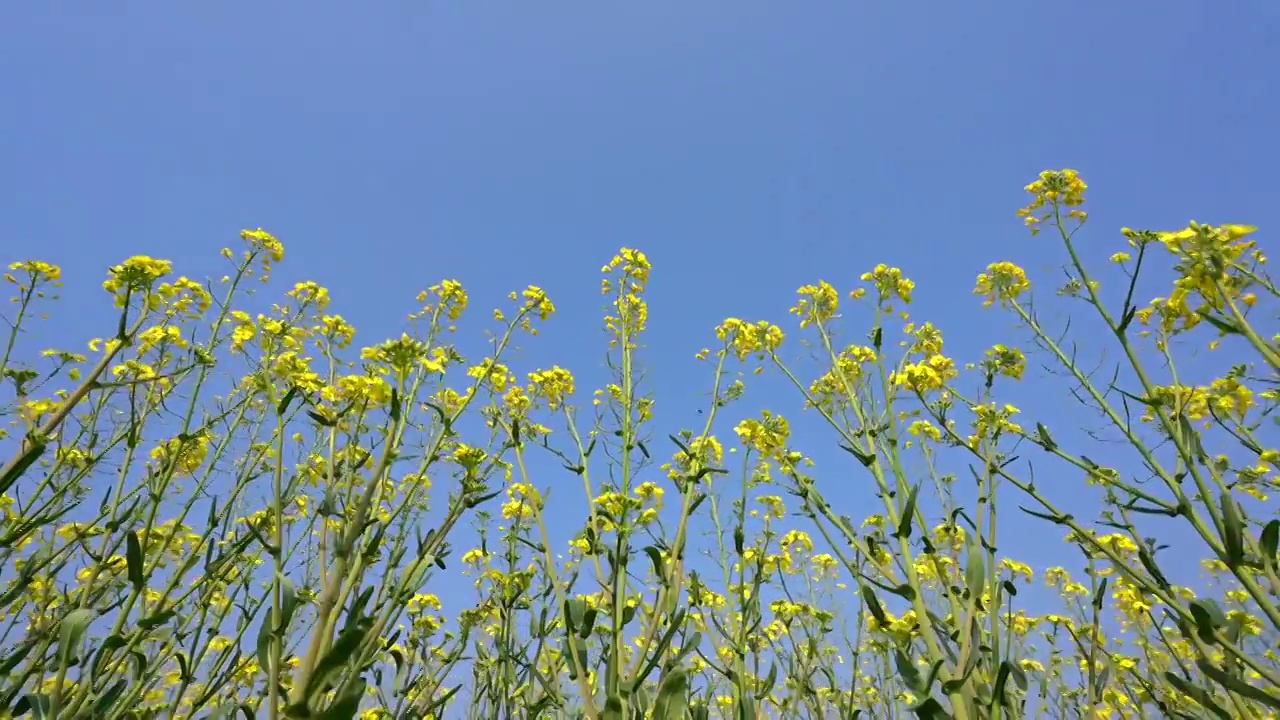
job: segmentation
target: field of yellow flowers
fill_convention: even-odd
[[[119,320],[76,351],[27,346],[27,328],[52,312],[61,269],[45,260],[14,260],[3,277],[12,294],[0,379],[0,718],[584,718],[605,720],[711,718],[1275,718],[1280,716],[1280,523],[1271,496],[1280,480],[1280,336],[1274,335],[1278,292],[1249,226],[1192,224],[1175,231],[1121,229],[1109,258],[1082,257],[1076,237],[1086,227],[1085,183],[1074,170],[1042,172],[1019,213],[1038,240],[1061,245],[1065,284],[1042,289],[1014,263],[993,261],[974,283],[974,312],[1005,312],[1019,328],[976,359],[947,356],[941,328],[908,315],[915,284],[894,266],[799,288],[791,326],[729,317],[701,353],[712,392],[695,429],[657,428],[641,364],[651,265],[642,251],[624,248],[603,267],[610,384],[584,391],[567,367],[512,371],[510,354],[556,312],[551,297],[531,285],[479,320],[497,325],[488,355],[465,357],[451,340],[473,304],[461,284],[446,279],[422,292],[401,336],[361,346],[321,284],[300,282],[263,313],[243,300],[285,257],[284,245],[265,230],[244,231],[227,277],[208,282],[177,275],[167,260],[135,255],[112,268],[103,284]],[[804,449],[828,440],[798,436],[784,416],[758,407],[736,424],[723,418],[762,374],[790,385],[807,413],[828,425],[848,462],[821,477]],[[1032,361],[1059,380],[1055,398],[1100,418],[1089,435],[1023,414],[1008,400]],[[1114,368],[1085,365],[1070,334],[1046,324],[1033,298],[1055,292],[1101,325]],[[1015,557],[1028,539],[999,538],[997,515],[1034,515],[1040,542],[1069,548],[1077,566],[1034,568]],[[841,507],[830,490],[853,476],[877,489],[878,507]],[[444,606],[440,586],[474,587],[474,602]],[[531,462],[562,467],[553,490]],[[1128,285],[1102,290],[1099,262]],[[1083,494],[1093,498],[1089,517],[1064,509]],[[1142,297],[1139,278],[1161,282],[1162,297]],[[1166,552],[1163,533],[1178,533],[1177,559]],[[1026,600],[1031,589],[1053,599],[1052,608]],[[858,306],[870,327],[843,321]]]

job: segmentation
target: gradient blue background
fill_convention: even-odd
[[[940,324],[957,359],[971,362],[993,341],[1018,341],[1007,315],[982,310],[970,293],[975,273],[999,258],[1022,263],[1043,290],[1060,283],[1061,246],[1052,238],[1030,238],[1013,213],[1026,199],[1021,187],[1043,168],[1077,167],[1091,185],[1091,223],[1081,247],[1099,260],[1122,246],[1119,226],[1172,228],[1190,220],[1255,223],[1266,231],[1275,224],[1280,4],[1243,2],[914,3],[853,2],[559,3],[468,2],[306,3],[5,3],[0,11],[0,257],[6,262],[33,255],[64,265],[67,302],[37,341],[76,347],[113,327],[97,288],[108,266],[135,252],[172,258],[181,274],[221,275],[217,252],[244,227],[265,227],[287,244],[278,280],[318,279],[367,344],[397,334],[418,290],[448,276],[469,288],[478,321],[511,290],[533,282],[547,289],[561,310],[538,339],[523,341],[516,370],[558,363],[576,371],[584,393],[605,381],[597,271],[619,246],[643,248],[654,262],[646,368],[658,403],[657,437],[698,422],[711,377],[691,358],[725,316],[770,319],[792,328],[785,313],[797,286],[823,277],[844,290],[878,261],[899,265],[918,282],[915,316]],[[869,479],[807,418],[797,445],[818,458],[821,487],[850,516],[870,513]],[[1065,434],[1095,422],[1033,367],[1018,402]],[[1054,530],[1007,512],[1010,554],[1035,565],[1073,562]],[[1043,467],[1041,483],[1078,512],[1092,509],[1077,474]],[[744,404],[799,415],[795,394],[768,380]],[[573,479],[549,462],[538,479],[579,502]],[[863,332],[865,316],[851,311],[850,341]]]

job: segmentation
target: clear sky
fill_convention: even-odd
[[[1280,4],[1273,2],[702,2],[584,3],[424,2],[376,3],[4,3],[0,14],[0,259],[38,256],[64,265],[67,286],[57,332],[66,347],[110,331],[99,284],[108,266],[137,252],[171,258],[182,274],[220,275],[217,253],[243,227],[265,227],[289,249],[277,280],[318,279],[368,343],[398,333],[417,291],[445,276],[463,281],[479,315],[528,282],[546,287],[561,312],[518,359],[520,370],[557,362],[575,371],[587,391],[603,381],[598,269],[620,245],[641,248],[654,262],[647,361],[658,403],[658,437],[694,423],[711,378],[691,357],[726,315],[785,321],[796,287],[823,277],[844,290],[878,261],[898,265],[918,282],[916,316],[941,326],[956,357],[971,361],[991,342],[1016,340],[1006,316],[983,310],[971,293],[974,275],[993,260],[1013,259],[1045,287],[1057,283],[1061,249],[1052,239],[1027,237],[1013,211],[1025,202],[1022,186],[1044,168],[1075,167],[1091,185],[1091,224],[1080,242],[1099,261],[1122,245],[1119,226],[1178,228],[1188,220],[1254,223],[1267,231],[1278,220],[1276,128],[1280,128]],[[860,518],[867,482],[826,434],[799,441],[816,458],[830,496]],[[1062,392],[1037,374],[1025,403],[1054,411],[1055,428],[1093,422],[1071,414]],[[1043,527],[1012,519],[1020,559],[1039,565],[1063,559],[1023,533]],[[796,397],[768,385],[746,403],[796,413]]]

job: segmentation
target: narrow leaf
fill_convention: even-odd
[[[136,531],[130,530],[126,537],[126,555],[127,573],[129,581],[136,590],[142,590],[144,582],[144,562],[141,544]]]
[[[906,539],[910,537],[916,503],[920,485],[918,482],[917,484],[911,487],[906,501],[896,530],[895,537],[902,539]]]

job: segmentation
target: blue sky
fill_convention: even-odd
[[[220,275],[217,253],[243,227],[265,227],[289,248],[277,280],[318,279],[368,343],[398,332],[418,290],[446,276],[460,279],[481,312],[530,282],[547,288],[561,312],[519,358],[521,370],[557,362],[577,372],[584,390],[604,381],[597,269],[620,245],[642,248],[654,262],[647,361],[658,405],[657,437],[695,422],[711,379],[691,357],[726,315],[784,321],[796,287],[823,277],[844,290],[878,261],[898,265],[918,282],[916,316],[939,324],[958,358],[973,359],[991,342],[1016,340],[1006,316],[983,310],[970,294],[975,274],[993,260],[1012,259],[1048,288],[1063,257],[1054,240],[1028,237],[1013,212],[1025,202],[1022,186],[1042,168],[1075,167],[1091,185],[1091,220],[1081,246],[1099,260],[1120,247],[1119,226],[1175,228],[1190,220],[1257,223],[1265,232],[1277,220],[1275,68],[1280,67],[1280,5],[1273,3],[763,3],[727,3],[332,3],[9,3],[0,8],[0,249],[5,262],[32,254],[64,265],[67,303],[57,317],[58,342],[73,346],[110,328],[98,286],[108,266],[136,252],[169,257],[183,274]],[[822,464],[831,497],[859,517],[866,483],[826,435],[801,442]],[[1024,404],[1048,411],[1063,428],[1083,424],[1049,382],[1021,390]],[[796,397],[768,384],[746,404],[794,413]],[[1034,565],[1061,558],[1034,542],[1019,552]],[[1044,529],[1011,518],[1013,534]]]

